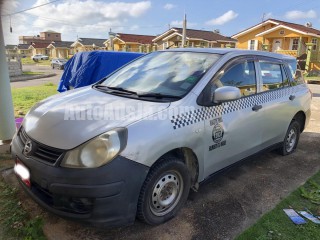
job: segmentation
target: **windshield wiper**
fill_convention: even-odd
[[[137,92],[132,91],[119,87],[111,87],[101,84],[97,84],[92,87],[102,90],[114,90],[118,92],[129,93],[129,94],[133,94],[137,95]]]
[[[107,86],[108,89],[119,91],[133,94],[137,95],[137,92],[128,90],[120,87],[109,87]]]
[[[138,94],[138,97],[152,97],[160,99],[164,98],[168,98],[181,99],[181,97],[180,96],[170,95],[158,93],[147,93],[143,94]]]

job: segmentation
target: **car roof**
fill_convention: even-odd
[[[175,49],[170,49],[162,50],[160,51],[179,52],[192,52],[207,53],[211,53],[225,55],[225,54],[236,55],[256,55],[269,57],[276,58],[284,60],[293,60],[297,59],[293,57],[288,55],[280,54],[271,52],[252,50],[246,50],[231,48],[173,48]]]

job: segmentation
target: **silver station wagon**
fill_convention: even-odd
[[[197,190],[200,183],[215,173],[237,162],[267,149],[278,149],[280,154],[285,155],[293,153],[297,146],[300,134],[305,129],[310,117],[311,93],[302,78],[295,76],[296,60],[289,56],[266,52],[237,50],[233,49],[206,49],[177,49],[154,52],[137,59],[116,71],[95,84],[51,97],[35,105],[26,116],[12,143],[12,155],[16,162],[15,172],[22,186],[36,202],[48,210],[62,217],[97,225],[115,226],[132,224],[137,218],[151,225],[161,224],[175,216],[187,200],[190,189]]]

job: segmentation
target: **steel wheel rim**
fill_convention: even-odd
[[[156,182],[151,193],[150,201],[151,201],[150,205],[150,209],[153,214],[157,216],[163,216],[172,211],[176,206],[180,200],[182,195],[183,189],[183,180],[181,174],[175,171],[170,171],[172,172],[167,172],[160,177]]]
[[[291,152],[293,150],[297,140],[297,135],[295,130],[293,129],[291,129],[288,134],[286,141],[286,150],[287,152]]]

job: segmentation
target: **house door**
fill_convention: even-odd
[[[281,50],[282,46],[282,39],[274,39],[273,42],[273,46],[272,51],[274,52],[278,50]]]

